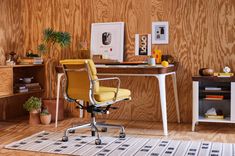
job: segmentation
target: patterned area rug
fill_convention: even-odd
[[[5,146],[8,149],[21,150],[41,152],[73,155],[77,155],[92,156],[92,155],[103,156],[109,155],[110,156],[116,156],[120,155],[125,156],[130,156],[134,155],[139,156],[143,156],[147,155],[154,156],[184,156],[182,155],[191,156],[235,156],[235,144],[231,144],[214,142],[187,141],[173,140],[166,140],[145,138],[127,137],[124,139],[112,137],[101,137],[102,141],[102,145],[95,145],[95,141],[96,137],[84,136],[70,135],[68,142],[61,142],[62,133],[46,132],[43,131],[21,140],[12,143]]]

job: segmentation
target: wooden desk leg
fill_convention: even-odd
[[[58,116],[59,104],[59,100],[60,94],[59,96],[60,92],[60,85],[61,79],[64,74],[62,73],[58,73],[57,76],[57,92],[56,105],[56,109],[55,124],[55,128],[57,128],[58,122]]]
[[[179,124],[180,122],[180,117],[179,106],[178,97],[177,86],[176,73],[174,72],[170,75],[172,76],[173,84],[174,91],[175,101],[177,116],[177,120]]]
[[[166,136],[168,135],[167,120],[166,99],[166,95],[165,80],[165,76],[167,75],[163,74],[160,74],[156,75],[156,76],[159,82],[160,97],[161,105],[162,118],[163,126],[164,135]]]

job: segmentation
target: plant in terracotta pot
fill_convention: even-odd
[[[35,125],[40,123],[40,118],[39,116],[42,103],[40,99],[36,97],[32,97],[34,96],[31,97],[25,102],[23,106],[25,110],[26,108],[27,112],[28,110],[30,115],[29,120],[29,124]]]
[[[51,114],[49,113],[47,108],[43,108],[42,112],[41,110],[40,119],[42,124],[46,125],[50,124],[51,120]]]
[[[42,54],[44,54],[44,60],[46,69],[47,69],[45,74],[47,78],[46,83],[46,90],[47,90],[45,98],[43,101],[44,105],[48,108],[49,112],[51,112],[52,116],[52,120],[54,120],[55,116],[54,109],[55,111],[56,102],[55,95],[53,95],[56,84],[56,72],[55,68],[58,64],[60,57],[60,52],[62,52],[67,46],[68,48],[71,43],[71,36],[69,32],[64,32],[55,30],[51,28],[48,28],[43,30],[43,38],[42,42],[38,47],[38,51]],[[60,100],[60,108],[63,108],[63,100]],[[59,117],[59,118],[63,119],[63,112]]]

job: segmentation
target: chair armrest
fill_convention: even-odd
[[[120,87],[120,79],[117,77],[112,77],[108,78],[100,78],[93,80],[92,79],[93,83],[97,81],[101,81],[112,80],[117,80],[118,83],[117,84],[115,95],[114,97],[114,101],[116,101],[118,92]]]

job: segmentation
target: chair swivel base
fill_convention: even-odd
[[[100,127],[104,128],[105,127],[107,131],[107,127],[114,128],[120,128],[121,132],[120,130],[119,138],[125,138],[126,136],[125,131],[123,126],[119,125],[108,124],[100,123],[96,123],[94,118],[93,120],[92,118],[92,122],[88,124],[72,127],[66,130],[65,130],[63,138],[62,136],[62,140],[63,142],[67,142],[69,140],[68,135],[68,133],[74,133],[76,129],[87,128],[89,128],[90,126],[91,130],[92,136],[96,136],[94,135],[97,134],[97,139],[95,140],[95,144],[98,145],[102,144],[102,142],[99,135],[98,128],[96,127]]]

